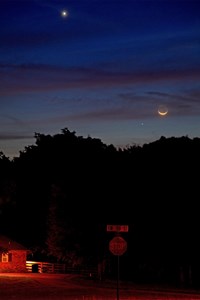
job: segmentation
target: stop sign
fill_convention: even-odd
[[[110,250],[112,254],[117,255],[122,255],[126,252],[127,248],[127,243],[122,237],[118,236],[114,237],[109,243],[109,250]]]

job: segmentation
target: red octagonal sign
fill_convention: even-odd
[[[114,237],[109,243],[109,250],[110,250],[112,254],[117,255],[122,255],[126,252],[127,248],[127,243],[122,237],[118,236]]]

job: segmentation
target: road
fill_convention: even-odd
[[[25,274],[10,274],[0,273],[0,300],[70,300],[116,300],[116,288],[115,283],[103,282],[88,280],[76,276],[63,274],[41,274],[39,273],[35,274],[31,273]],[[180,299],[189,300],[200,300],[200,291],[183,290],[173,289],[175,290],[141,287],[137,287],[129,284],[129,285],[120,283],[119,296],[119,300],[182,300]]]

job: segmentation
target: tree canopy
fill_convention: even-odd
[[[110,237],[105,230],[107,224],[130,224],[131,231],[127,236],[130,249],[127,254],[129,261],[139,271],[142,265],[149,267],[168,263],[181,264],[186,262],[191,263],[199,254],[198,238],[200,221],[198,215],[198,175],[200,164],[200,138],[191,139],[186,136],[178,138],[173,137],[169,138],[162,137],[157,141],[141,146],[130,146],[124,149],[117,149],[112,145],[106,145],[99,139],[79,136],[65,128],[62,132],[53,136],[35,133],[36,145],[27,146],[12,162],[1,152],[0,157],[1,174],[0,179],[0,194],[1,232],[16,237],[28,246],[42,249],[49,258],[74,264],[81,263],[86,260],[97,261],[109,254],[107,245]]]

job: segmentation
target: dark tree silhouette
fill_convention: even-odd
[[[52,258],[73,263],[90,261],[103,263],[109,260],[110,266],[114,260],[107,247],[109,239],[105,229],[106,224],[133,224],[133,228],[128,235],[128,250],[124,257],[124,271],[136,281],[176,283],[180,283],[180,279],[184,272],[185,283],[194,282],[198,287],[197,268],[200,249],[198,239],[200,222],[198,205],[200,157],[200,138],[191,139],[186,136],[178,138],[173,137],[169,138],[163,137],[156,141],[142,146],[135,145],[118,150],[112,145],[106,145],[99,139],[88,137],[77,136],[75,132],[64,128],[61,133],[52,136],[35,133],[36,144],[26,147],[12,162],[1,153],[0,158],[0,206],[1,216],[0,221],[1,229],[32,247],[37,246],[43,247]]]

